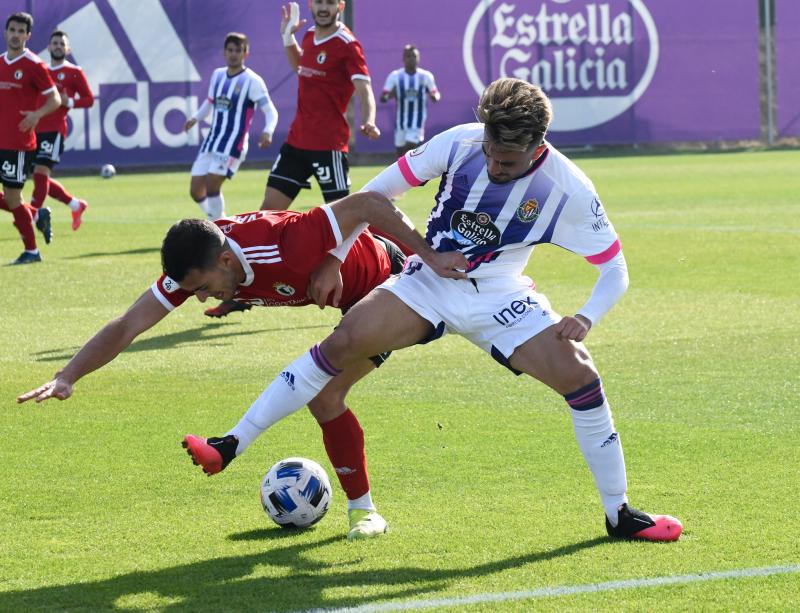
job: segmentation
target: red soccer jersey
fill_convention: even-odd
[[[17,126],[24,117],[22,111],[33,111],[40,107],[37,103],[40,94],[48,94],[55,86],[44,63],[38,56],[26,49],[21,55],[9,61],[6,53],[0,54],[0,149],[16,151],[27,151],[37,149],[36,137],[33,129],[24,133]]]
[[[94,98],[83,70],[79,67],[65,60],[60,66],[48,66],[51,77],[62,97],[62,105],[57,110],[42,118],[36,128],[36,132],[60,132],[65,138],[67,135],[67,114],[70,108],[87,108],[93,106]],[[71,107],[63,106],[64,99],[71,99],[75,102]],[[46,101],[42,95],[36,105],[41,106]]]
[[[347,27],[341,25],[335,33],[320,41],[315,42],[313,26],[306,32],[301,45],[302,53],[298,69],[298,96],[297,111],[289,132],[287,143],[297,148],[309,150],[324,151],[328,150],[347,151],[350,134],[349,127],[345,117],[346,107],[354,91],[353,78],[370,79],[362,47]]]
[[[214,222],[224,233],[245,270],[245,281],[240,285],[234,300],[260,306],[301,306],[312,304],[306,293],[311,274],[326,256],[329,250],[341,244],[343,238],[333,213],[324,205],[305,213],[293,211],[260,211],[220,219]],[[389,276],[391,263],[384,247],[367,232],[363,232],[356,241],[341,267],[343,290],[340,307],[349,308]],[[163,275],[150,287],[157,298],[169,311],[185,302],[192,294],[180,288],[174,280]]]

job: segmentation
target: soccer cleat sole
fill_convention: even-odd
[[[223,459],[220,453],[212,447],[206,443],[206,439],[192,435],[186,435],[181,443],[194,464],[201,467],[203,471],[208,477],[221,472]]]

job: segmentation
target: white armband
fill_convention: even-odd
[[[627,290],[629,279],[626,262],[621,250],[617,255],[607,262],[597,265],[600,273],[589,300],[576,313],[585,316],[591,321],[593,326],[611,309]]]

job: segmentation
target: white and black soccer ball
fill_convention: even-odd
[[[101,178],[109,179],[115,176],[116,172],[115,167],[111,164],[106,164],[101,167],[100,174]]]
[[[329,479],[324,469],[314,461],[305,458],[293,457],[281,460],[274,465],[262,480],[260,493],[262,505],[268,516],[281,527],[290,528],[306,528],[320,521],[327,511],[332,499],[332,491]]]

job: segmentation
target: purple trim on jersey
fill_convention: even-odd
[[[335,376],[342,372],[340,369],[336,369],[327,359],[322,353],[318,344],[310,349],[312,359],[319,369],[331,376]]]
[[[540,239],[532,242],[533,245],[547,243],[551,241],[555,226],[565,205],[569,198],[569,194],[564,194],[558,204],[556,210],[553,215],[550,223]]]

